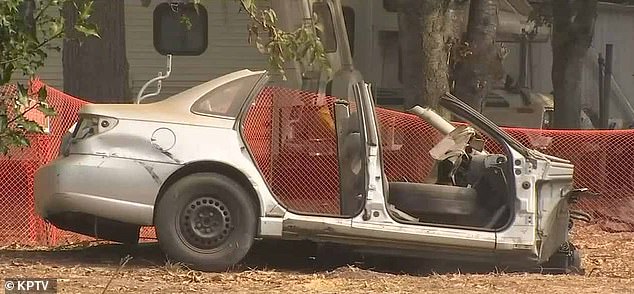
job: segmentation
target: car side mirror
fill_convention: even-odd
[[[161,3],[154,8],[153,17],[153,37],[155,50],[163,55],[186,56],[195,56],[200,55],[206,51],[208,44],[208,16],[206,8],[202,4],[186,3]]]

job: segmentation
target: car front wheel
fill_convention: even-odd
[[[215,173],[196,173],[182,178],[169,187],[156,205],[155,222],[156,231],[161,249],[166,253],[168,257],[185,264],[194,269],[209,271],[223,271],[230,268],[242,260],[247,254],[253,243],[256,232],[257,220],[256,210],[250,196],[241,186],[231,179],[223,175]]]

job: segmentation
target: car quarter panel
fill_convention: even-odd
[[[172,128],[176,136],[176,143],[173,148],[167,151],[171,160],[176,163],[184,167],[190,164],[205,162],[209,162],[220,163],[232,167],[244,175],[248,180],[257,194],[262,216],[269,215],[271,211],[283,213],[281,209],[270,192],[264,180],[259,171],[253,162],[249,153],[242,140],[238,131],[232,128],[221,128],[197,126],[172,125],[168,128]],[[243,187],[248,190],[252,187]],[[232,125],[236,122],[232,120]]]
[[[219,127],[211,127],[202,125],[167,123],[163,122],[120,119],[116,127],[109,131],[71,144],[70,149],[70,154],[86,154],[160,162],[176,164],[184,163],[188,157],[198,158],[205,154],[205,150],[223,143],[215,139],[223,133],[229,132],[235,120],[219,118],[207,118],[209,124]],[[180,159],[175,156],[176,152],[180,155]],[[193,143],[193,146],[186,146]]]
[[[87,186],[81,191],[72,191],[85,194],[98,193],[105,197],[153,206],[161,188],[172,174],[189,164],[200,162],[217,162],[233,167],[245,175],[259,196],[261,211],[275,210],[277,205],[243,145],[238,132],[232,128],[236,120],[226,118],[206,117],[206,125],[179,124],[138,120],[120,120],[115,128],[107,132],[93,136],[72,144],[70,148],[70,154],[91,155],[90,164],[80,168],[85,175],[94,175],[94,179],[83,176],[82,180],[93,181],[100,179],[103,183],[103,187],[94,187],[78,183],[76,186]],[[114,165],[110,170],[105,170],[101,161]]]
[[[52,163],[37,171],[35,184],[36,210],[40,215],[47,217],[58,213],[71,212],[80,212],[123,222],[146,225],[152,224],[153,200],[158,192],[160,179],[165,178],[175,169],[176,165],[119,158],[93,155],[83,155],[71,154]]]

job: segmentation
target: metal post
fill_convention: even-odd
[[[604,93],[604,76],[605,60],[602,53],[599,53],[598,60],[599,71],[598,82],[599,108],[603,103],[605,91]],[[599,117],[599,125],[596,127],[602,128],[603,124],[601,120],[601,117]],[[599,109],[599,116],[601,116],[601,113]]]
[[[527,74],[528,66],[527,62],[528,52],[528,38],[527,33],[523,30],[520,41],[520,60],[519,75],[517,84],[519,88],[528,88]]]
[[[603,87],[603,98],[600,102],[600,114],[601,128],[605,129],[609,129],[609,116],[610,114],[609,109],[609,105],[611,94],[612,67],[613,65],[613,44],[606,44],[606,53],[604,70]]]

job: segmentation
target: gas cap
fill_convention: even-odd
[[[167,128],[159,128],[153,132],[151,138],[151,142],[154,147],[162,151],[167,151],[171,149],[175,144],[176,140],[175,135],[173,131]]]

